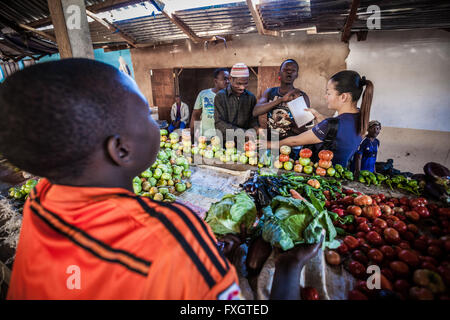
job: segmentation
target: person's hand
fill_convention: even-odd
[[[295,99],[302,94],[300,92],[298,89],[292,89],[283,96],[282,99],[283,102],[287,102],[291,101]]]
[[[311,108],[308,108],[304,110],[308,111],[312,113],[315,119],[317,119],[322,115],[315,109]]]
[[[238,235],[230,234],[223,235],[223,236],[217,239],[219,248],[226,257],[230,260],[232,260],[232,258],[236,249],[244,242],[246,237],[247,237],[247,233],[246,228],[244,223],[243,222],[240,226],[240,232]]]
[[[290,250],[286,251],[279,255],[276,264],[286,266],[295,265],[303,265],[316,255],[321,247],[325,236],[325,232],[323,229],[320,242],[315,244],[304,244],[298,245]]]

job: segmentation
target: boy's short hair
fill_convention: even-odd
[[[112,66],[94,60],[84,59],[65,59],[61,60],[33,65],[8,77],[0,87],[0,151],[12,163],[21,169],[36,175],[53,179],[79,176],[90,159],[91,155],[100,148],[108,137],[122,132],[127,110],[127,101],[130,97],[130,91],[126,86],[125,76]]]
[[[226,68],[217,68],[216,70],[215,68],[213,75],[214,73],[214,79],[217,79],[220,73],[222,72],[226,72],[230,71]]]
[[[292,63],[297,67],[297,71],[299,71],[299,66],[297,62],[295,61],[297,60],[291,59],[287,59],[281,63],[280,68],[280,72],[282,68],[285,63]]]

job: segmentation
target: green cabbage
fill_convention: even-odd
[[[243,222],[249,231],[256,219],[256,207],[253,200],[244,192],[240,193],[235,195],[231,194],[227,194],[219,202],[212,204],[206,216],[205,220],[210,226],[212,230],[215,234],[227,234],[229,233],[236,234],[240,233],[240,226]]]
[[[263,208],[262,236],[265,241],[269,242],[274,246],[286,250],[293,248],[297,244],[305,243],[309,244],[318,243],[322,234],[322,230],[326,230],[326,237],[324,240],[323,247],[333,248],[337,248],[340,243],[335,238],[337,234],[327,210],[318,211],[317,208],[307,201],[298,199],[277,196],[272,201],[271,205]]]

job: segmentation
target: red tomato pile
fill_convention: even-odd
[[[345,225],[335,221],[335,226],[344,229],[348,234],[343,239],[341,246],[335,251],[330,250],[325,253],[325,258],[330,265],[338,265],[342,263],[353,276],[359,280],[355,288],[349,292],[348,298],[352,300],[369,299],[377,299],[381,297],[386,297],[403,299],[428,300],[436,299],[445,300],[450,299],[450,208],[440,208],[435,204],[431,204],[424,198],[387,198],[382,194],[367,196],[346,189],[346,196],[332,201],[328,194],[327,208],[343,216],[352,214],[356,217],[353,224]],[[380,282],[382,290],[368,290],[366,280],[373,274],[366,272],[369,265],[378,265],[381,271]]]

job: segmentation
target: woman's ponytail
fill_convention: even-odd
[[[351,94],[353,102],[357,102],[360,99],[362,92],[363,94],[360,110],[360,120],[359,125],[358,132],[361,136],[365,135],[367,131],[370,118],[370,112],[373,95],[374,88],[373,83],[365,78],[365,76],[361,77],[356,71],[349,70],[345,70],[337,73],[330,78],[335,83],[335,88],[338,92],[340,94],[347,92]]]
[[[360,117],[359,132],[361,136],[364,136],[367,132],[370,119],[370,112],[372,101],[374,88],[373,84],[370,80],[366,80],[363,76],[363,80],[366,87],[363,94],[360,110]]]

